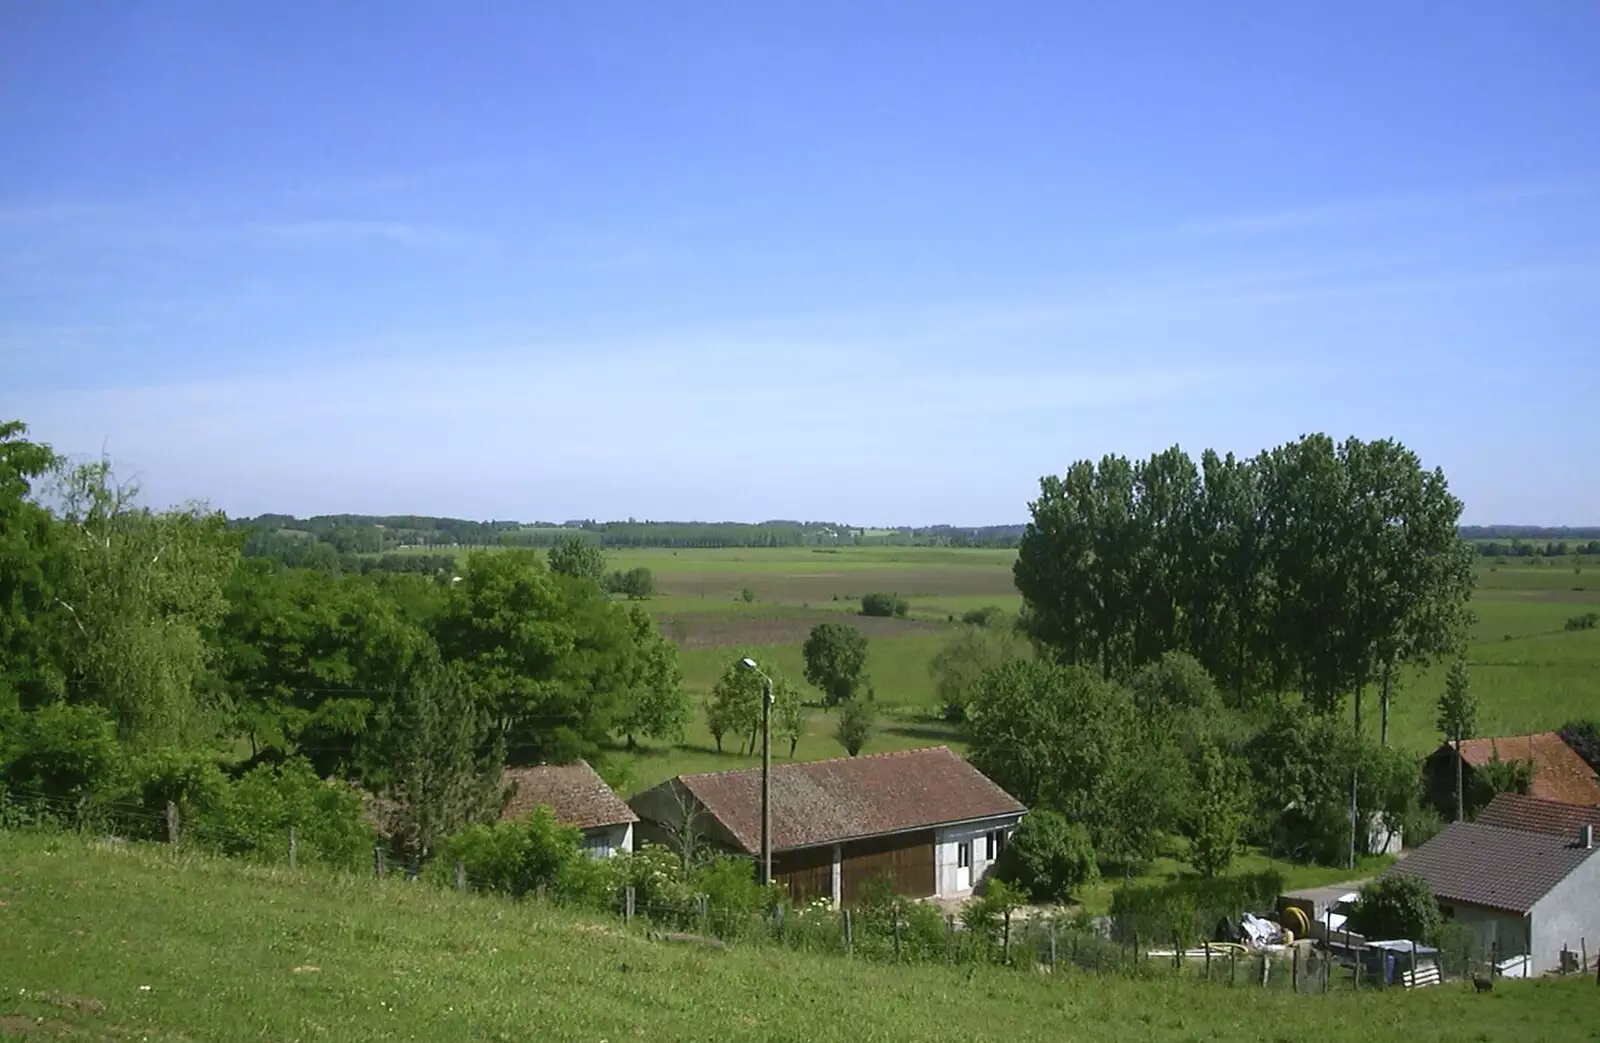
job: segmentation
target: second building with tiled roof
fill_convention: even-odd
[[[773,875],[796,902],[821,897],[852,905],[873,877],[884,877],[896,893],[912,897],[953,897],[969,895],[994,862],[1026,809],[1000,787],[945,746],[885,754],[774,766],[771,781]],[[639,794],[629,804],[640,815],[640,838],[682,846],[685,837],[731,851],[759,856],[761,837],[761,775],[758,769],[680,776]]]

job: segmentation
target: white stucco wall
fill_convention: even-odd
[[[632,822],[620,825],[597,827],[584,830],[584,849],[595,857],[608,857],[620,853],[633,851],[634,828]]]
[[[1529,953],[1529,918],[1512,913],[1446,901],[1440,903],[1452,911],[1450,918],[1453,922],[1472,928],[1484,956],[1497,949],[1499,957],[1502,961]]]
[[[1585,944],[1590,954],[1600,953],[1600,849],[1596,849],[1589,857],[1537,903],[1531,913],[1533,972],[1538,974],[1559,969],[1562,946],[1580,952]]]
[[[936,888],[938,897],[959,897],[970,895],[993,865],[987,856],[986,836],[996,830],[1009,836],[1020,819],[1021,815],[1008,815],[942,828],[936,831],[935,847]],[[972,863],[970,876],[966,887],[958,886],[958,846],[965,841],[972,844]]]

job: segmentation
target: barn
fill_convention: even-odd
[[[877,755],[774,766],[771,781],[773,877],[797,904],[821,897],[846,906],[857,902],[870,879],[885,877],[895,893],[914,898],[968,896],[991,868],[1026,809],[1017,800],[945,746]],[[759,857],[761,840],[761,776],[759,769],[679,776],[637,795],[629,804],[640,817],[639,839],[683,847],[686,841]]]

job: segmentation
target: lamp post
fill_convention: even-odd
[[[759,676],[763,683],[762,718],[761,828],[761,882],[763,886],[771,885],[772,879],[770,779],[771,771],[771,746],[770,717],[773,700],[773,684],[771,678],[763,672],[752,658],[741,659],[741,665]]]

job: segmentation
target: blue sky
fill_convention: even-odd
[[[1107,452],[1141,456],[1172,444],[1249,453],[1310,431],[1399,438],[1447,473],[1472,522],[1600,523],[1600,427],[1594,421],[1600,316],[1600,6],[1583,3],[1338,4],[590,3],[566,4],[10,4],[0,16],[0,410],[69,454],[109,452],[158,504],[200,497],[231,513],[414,512],[485,518],[827,518],[867,524],[1022,521],[1040,475]]]

